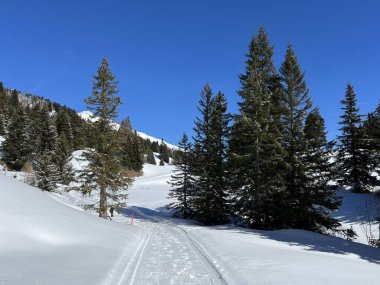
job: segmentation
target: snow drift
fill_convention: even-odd
[[[0,207],[1,211],[0,220],[0,284],[117,284],[118,280],[129,263],[139,244],[142,234],[139,228],[104,220],[74,208],[55,201],[49,194],[0,174]]]

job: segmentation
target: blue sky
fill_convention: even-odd
[[[229,103],[229,112],[237,113],[239,81],[238,76],[244,69],[244,62],[249,42],[260,26],[264,26],[275,49],[274,59],[278,68],[283,60],[287,43],[291,42],[298,56],[302,69],[306,71],[306,79],[314,105],[319,106],[331,138],[336,135],[341,112],[339,102],[343,98],[346,84],[349,80],[354,85],[362,114],[374,109],[380,98],[380,1],[373,0],[353,1],[325,1],[171,0],[90,0],[40,1],[0,0],[0,80],[8,87],[46,97],[81,111],[85,109],[84,98],[90,94],[92,78],[103,57],[107,57],[113,72],[119,81],[119,93],[124,103],[120,109],[120,119],[129,115],[134,128],[176,144],[183,132],[191,130],[201,89],[207,81],[215,91],[220,90],[225,93]]]

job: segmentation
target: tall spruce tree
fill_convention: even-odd
[[[306,195],[301,196],[300,204],[303,208],[303,215],[306,219],[304,225],[307,229],[320,232],[326,232],[326,230],[334,229],[341,225],[339,221],[331,216],[330,211],[336,210],[340,207],[342,200],[336,196],[336,191],[332,187],[328,187],[328,182],[334,179],[335,170],[335,166],[331,159],[333,156],[333,150],[334,142],[328,142],[327,137],[324,120],[321,116],[317,107],[307,115],[304,128],[305,146],[306,152],[303,158],[303,162],[305,166],[305,172],[307,180],[305,189]]]
[[[286,193],[284,201],[286,201],[283,213],[284,220],[286,227],[298,227],[303,228],[307,226],[306,217],[301,215],[304,211],[304,205],[301,203],[306,199],[307,193],[305,190],[307,178],[305,171],[305,166],[302,160],[305,152],[305,148],[304,125],[308,110],[311,108],[311,102],[305,80],[296,56],[291,46],[292,45],[288,45],[285,60],[280,68],[280,72],[283,89],[283,104],[284,108],[283,121],[284,128],[283,141],[286,152],[286,161],[289,167],[286,176]]]
[[[232,131],[232,136],[230,145],[231,171],[231,186],[235,201],[234,213],[239,217],[246,226],[250,227],[265,228],[282,227],[280,207],[281,196],[284,190],[284,184],[282,172],[286,165],[283,159],[284,153],[281,142],[281,132],[282,128],[280,119],[281,105],[278,77],[272,59],[273,49],[270,45],[267,34],[262,27],[256,36],[252,39],[247,56],[245,73],[240,76],[241,88],[237,94],[243,99],[239,104],[239,114],[235,116],[235,121]]]
[[[195,218],[205,224],[218,224],[226,222],[227,211],[227,207],[225,199],[227,189],[225,184],[221,185],[220,181],[225,181],[226,171],[225,161],[220,165],[216,164],[225,158],[226,146],[224,143],[227,135],[225,126],[228,125],[228,118],[226,114],[226,105],[224,97],[220,92],[217,99],[213,98],[212,90],[208,84],[206,84],[201,94],[198,109],[201,116],[196,118],[194,130],[195,134],[193,138],[195,143],[194,158],[191,168],[192,173],[196,178],[196,192],[194,200],[194,214]],[[219,147],[224,148],[216,150]]]
[[[192,146],[188,139],[187,133],[184,133],[179,145],[183,152],[183,154],[180,161],[175,162],[175,168],[171,177],[171,181],[168,183],[171,185],[171,189],[169,193],[168,198],[176,200],[168,204],[168,208],[173,214],[173,216],[187,219],[193,217],[193,212],[192,203],[194,196],[194,189],[195,183],[194,178],[191,174],[191,169],[192,155],[191,150]]]
[[[362,126],[362,115],[359,114],[359,110],[357,107],[357,99],[352,85],[348,82],[345,95],[345,99],[341,101],[343,113],[340,117],[341,121],[339,121],[341,134],[338,138],[339,139],[337,160],[339,168],[338,179],[340,185],[349,187],[353,192],[362,193],[369,191],[371,187],[376,184],[376,179],[371,175],[370,152],[370,148],[369,141],[366,135],[365,130]]]
[[[3,159],[8,166],[13,170],[19,171],[26,162],[31,159],[32,147],[30,140],[29,134],[28,121],[26,115],[21,107],[17,107],[17,113],[15,114],[9,127],[9,131],[6,135],[5,140],[2,147],[3,153]]]
[[[380,169],[380,103],[379,103],[375,110],[371,113],[369,113],[365,122],[364,123],[364,130],[367,135],[369,141],[368,146],[369,144],[370,154],[370,160],[371,168],[378,172]]]
[[[107,60],[104,58],[94,78],[93,83],[92,95],[85,100],[88,109],[92,111],[99,120],[93,123],[97,133],[97,137],[94,149],[87,150],[86,155],[90,162],[87,170],[82,177],[85,178],[85,183],[82,189],[87,193],[91,193],[94,189],[99,190],[99,201],[88,207],[95,208],[98,212],[100,217],[107,218],[107,209],[111,206],[116,209],[123,207],[127,196],[126,189],[131,181],[126,174],[124,169],[121,165],[118,156],[120,145],[120,139],[111,122],[117,117],[117,109],[121,102],[120,98],[117,95],[117,82],[114,75],[111,72]]]

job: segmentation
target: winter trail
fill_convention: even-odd
[[[149,215],[144,213],[138,208],[132,208],[135,218],[134,225],[143,229],[146,233],[145,239],[143,244],[137,251],[138,258],[135,259],[133,264],[123,276],[118,284],[132,284],[136,285],[141,284],[163,284],[188,285],[192,284],[196,285],[221,284],[225,284],[219,274],[204,254],[184,231],[170,221],[163,218]]]

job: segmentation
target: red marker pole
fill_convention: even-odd
[[[131,225],[133,225],[134,218],[133,213],[132,211],[131,221]]]

